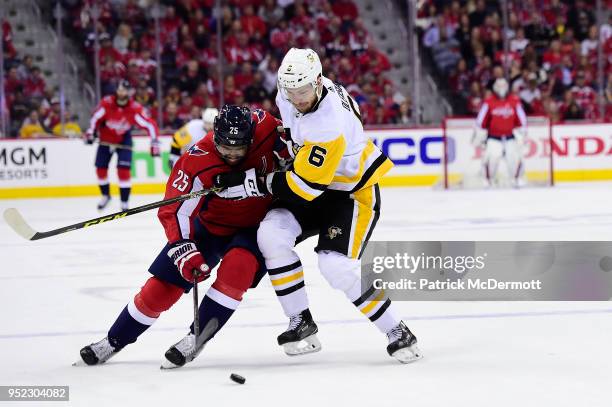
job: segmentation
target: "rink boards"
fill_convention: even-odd
[[[98,195],[94,165],[96,146],[87,146],[79,139],[39,139],[35,140],[0,140],[0,198],[23,198]],[[439,182],[443,171],[443,132],[440,127],[425,128],[383,129],[367,130],[368,134],[385,153],[394,161],[395,166],[382,181],[382,186],[432,186]],[[565,124],[552,126],[552,136],[555,144],[554,165],[554,182],[568,182],[612,180],[612,124]],[[134,139],[134,164],[132,170],[133,193],[163,193],[169,172],[167,165],[170,137],[166,136],[161,138],[163,154],[161,158],[152,158],[149,153],[149,140],[140,136]],[[470,145],[472,131],[468,128],[458,128],[448,130],[450,177],[457,176],[480,163],[480,153]],[[548,167],[548,130],[534,130],[525,146],[527,177],[541,177]],[[112,187],[116,194],[117,175],[114,169],[116,162],[112,159],[109,174]]]

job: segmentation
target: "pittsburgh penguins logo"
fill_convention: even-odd
[[[333,227],[328,228],[328,232],[327,237],[331,240],[337,237],[338,236],[342,235],[342,231],[341,228],[335,226],[331,226]]]

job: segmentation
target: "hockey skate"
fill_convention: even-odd
[[[114,348],[106,336],[100,341],[89,345],[84,347],[80,350],[80,354],[83,362],[88,365],[98,365],[104,363],[121,350]],[[78,365],[80,363],[76,362],[74,365]]]
[[[121,201],[120,205],[121,211],[127,211],[129,209],[129,205],[128,202],[122,201]]]
[[[167,350],[165,354],[165,359],[160,367],[163,370],[179,368],[192,361],[201,353],[205,345],[212,336],[217,331],[218,325],[218,320],[213,317],[208,323],[200,335],[196,338],[194,334],[190,332],[182,339]]]
[[[317,352],[321,350],[321,344],[316,336],[318,329],[312,318],[310,311],[307,309],[300,313],[290,317],[290,321],[287,330],[277,337],[278,344],[283,347],[286,354],[290,356],[297,356]]]
[[[400,323],[386,334],[389,340],[389,344],[387,347],[387,351],[389,355],[395,358],[402,363],[410,363],[418,360],[422,358],[422,354],[417,345],[417,339],[406,326],[402,320]]]
[[[165,359],[162,363],[161,369],[172,369],[181,367],[195,359],[199,353],[204,349],[204,343],[198,350],[196,346],[196,339],[194,334],[190,332],[182,339],[167,350],[165,354]]]
[[[101,211],[102,210],[103,210],[107,207],[110,202],[111,198],[109,195],[103,195],[97,206],[97,209]]]

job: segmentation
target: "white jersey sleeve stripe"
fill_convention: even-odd
[[[156,134],[154,126],[148,121],[141,116],[140,114],[136,114],[134,117],[137,124],[142,127],[146,129],[151,139],[154,140],[157,138],[157,134]]]
[[[104,116],[106,112],[103,106],[102,106],[96,110],[92,116],[90,120],[90,125],[88,131],[90,132],[94,132],[100,119]]]
[[[483,103],[483,104],[479,112],[476,120],[477,124],[478,127],[482,128],[484,119],[485,118],[489,108],[487,103]]]
[[[521,103],[517,104],[516,109],[517,115],[521,124],[521,127],[525,127],[527,124],[527,118],[524,110],[521,104],[519,104]]]
[[[183,239],[190,239],[191,225],[191,218],[200,201],[201,197],[197,199],[189,199],[183,202],[177,212],[176,216],[179,223],[180,233]],[[190,192],[198,191],[204,188],[199,178],[195,178],[192,188]]]

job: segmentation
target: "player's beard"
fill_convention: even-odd
[[[129,97],[126,97],[122,98],[116,97],[116,101],[117,105],[122,107],[126,105],[128,103]]]

